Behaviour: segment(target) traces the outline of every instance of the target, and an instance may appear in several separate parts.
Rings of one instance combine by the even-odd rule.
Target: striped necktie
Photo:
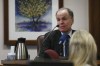
[[[70,36],[64,33],[63,34],[60,38],[59,40],[60,48],[60,56],[66,57],[68,53],[68,47],[69,43],[68,45]]]
[[[69,52],[68,54],[69,48],[69,42],[70,36],[68,35],[66,35],[66,39],[63,44],[63,55],[64,57],[68,57],[68,56]]]

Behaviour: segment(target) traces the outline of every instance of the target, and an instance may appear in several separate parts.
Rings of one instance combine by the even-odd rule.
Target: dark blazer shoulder
[[[46,33],[45,36],[46,37],[47,35],[50,39],[50,36],[52,38],[56,36],[60,36],[61,34],[62,33],[58,30],[53,30],[55,31],[50,32],[52,31]]]
[[[55,31],[50,31],[45,34],[45,35],[49,35],[47,34],[51,33],[51,35],[58,33],[58,34],[62,33],[58,30],[53,30]]]

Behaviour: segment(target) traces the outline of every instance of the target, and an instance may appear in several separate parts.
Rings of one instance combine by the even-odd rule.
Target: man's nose
[[[60,23],[63,23],[63,20],[60,20]]]

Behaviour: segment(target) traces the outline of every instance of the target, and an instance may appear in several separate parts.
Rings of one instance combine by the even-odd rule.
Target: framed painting
[[[53,27],[56,26],[56,21],[55,14],[56,12],[59,8],[63,7],[63,0],[4,0],[4,44],[9,45],[14,45],[16,44],[16,40],[21,37],[26,38],[26,44],[29,45],[37,45],[37,37],[40,35],[44,34],[49,31],[52,30]]]

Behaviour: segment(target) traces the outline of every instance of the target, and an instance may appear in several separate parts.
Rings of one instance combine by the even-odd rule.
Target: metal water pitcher
[[[27,48],[25,44],[25,40],[27,39],[24,38],[18,38],[18,41],[16,42],[15,49],[16,56],[15,59],[18,60],[27,60],[28,58],[28,53]]]

